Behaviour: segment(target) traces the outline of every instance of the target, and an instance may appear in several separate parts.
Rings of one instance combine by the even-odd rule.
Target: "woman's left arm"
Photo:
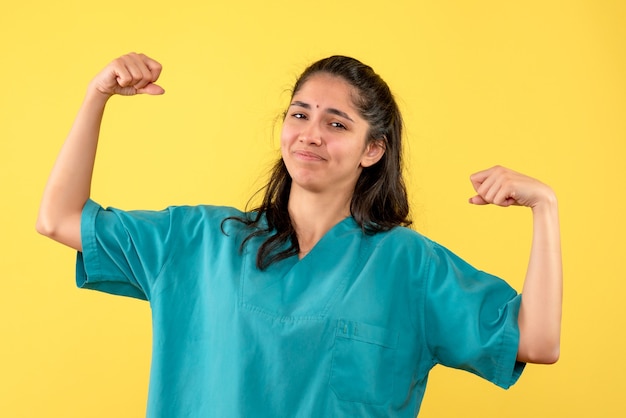
[[[533,238],[528,268],[522,291],[522,300],[518,319],[520,334],[520,339],[517,359],[523,362],[549,364],[554,363],[558,360],[560,352],[560,342],[563,286],[560,235],[557,200],[555,194],[551,188],[537,180],[505,168],[497,166],[472,175],[470,179],[477,194],[469,200],[472,204],[494,204],[505,207],[515,205],[530,207],[533,214]]]

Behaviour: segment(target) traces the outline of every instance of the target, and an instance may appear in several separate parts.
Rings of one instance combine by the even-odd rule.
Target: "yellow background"
[[[147,303],[74,289],[74,252],[35,234],[34,227],[39,199],[54,158],[68,130],[91,77],[111,59],[128,51],[147,52],[165,65],[161,81],[167,92],[164,97],[113,98],[106,114],[92,194],[102,204],[128,208],[159,209],[170,204],[214,203],[243,207],[274,158],[280,125],[274,122],[286,104],[289,89],[297,74],[311,61],[335,53],[352,55],[373,66],[394,89],[406,119],[408,178],[416,229],[454,250],[476,266],[502,276],[521,289],[530,239],[529,210],[469,206],[469,173],[499,163],[538,177],[553,186],[560,198],[566,285],[561,362],[553,366],[529,366],[518,384],[506,392],[467,373],[437,368],[432,374],[420,417],[623,417],[626,362],[624,295],[626,145],[626,7],[621,0],[553,1],[420,1],[322,0],[307,2],[277,1],[125,1],[27,0],[3,5],[0,14],[0,170],[2,204],[0,208],[0,415],[8,417],[136,417],[144,415],[150,358],[150,315]]]

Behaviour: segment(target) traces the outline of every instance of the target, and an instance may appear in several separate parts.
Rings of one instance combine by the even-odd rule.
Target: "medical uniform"
[[[505,388],[516,382],[524,365],[515,361],[519,338],[517,324],[520,296],[502,280],[471,267],[448,250],[409,229],[401,227],[373,235],[364,234],[353,218],[346,218],[331,229],[303,259],[293,256],[272,265],[263,272],[256,267],[256,255],[263,238],[254,238],[240,251],[241,242],[250,232],[238,221],[221,222],[227,217],[244,215],[234,208],[209,206],[171,207],[162,211],[135,211],[105,210],[90,200],[83,209],[82,226],[83,252],[77,255],[77,282],[80,287],[148,300],[151,306],[153,327],[153,352],[147,412],[148,417],[309,417],[416,417],[423,396],[429,371],[436,363],[467,370]]]

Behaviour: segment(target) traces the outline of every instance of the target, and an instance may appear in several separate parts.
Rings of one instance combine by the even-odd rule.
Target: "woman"
[[[261,206],[250,213],[216,206],[172,207],[160,212],[105,210],[88,198],[100,124],[107,100],[113,95],[161,94],[165,91],[156,84],[162,66],[142,54],[129,54],[114,61],[90,83],[84,102],[52,172],[42,200],[37,228],[40,233],[78,250],[77,282],[83,287],[149,300],[153,314],[153,355],[147,416],[286,417],[413,417],[418,413],[430,369],[437,363],[467,370],[506,388],[517,380],[526,362],[554,363],[559,355],[562,281],[557,203],[553,190],[539,181],[498,166],[471,176],[476,195],[469,200],[472,204],[520,205],[532,208],[534,235],[522,299],[506,282],[475,269],[443,247],[404,227],[409,224],[407,198],[401,174],[401,115],[386,83],[369,67],[348,57],[331,57],[310,65],[297,82],[285,116],[281,138],[281,158],[277,163]]]

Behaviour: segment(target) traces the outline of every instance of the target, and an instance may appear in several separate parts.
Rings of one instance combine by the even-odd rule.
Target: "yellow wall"
[[[554,1],[425,1],[321,0],[310,2],[240,0],[235,2],[142,0],[97,2],[27,0],[3,5],[0,14],[0,237],[0,415],[10,417],[138,417],[144,413],[150,357],[150,315],[147,303],[74,289],[74,253],[35,234],[34,225],[39,198],[49,171],[91,77],[112,58],[129,51],[147,52],[163,62],[164,97],[113,98],[106,115],[92,195],[103,204],[127,208],[157,208],[176,203],[214,203],[243,206],[275,154],[274,120],[285,104],[286,90],[307,63],[333,53],[353,55],[372,65],[394,88],[406,117],[410,190],[416,227],[482,268],[506,278],[520,290],[531,236],[529,210],[471,207],[465,200],[472,194],[468,177],[472,172],[497,163],[534,175],[551,184],[560,196],[566,281],[566,298],[561,362],[554,366],[530,366],[516,387],[507,392],[466,373],[438,368],[433,372],[421,417],[626,417],[623,377],[626,372],[625,316],[622,301],[626,288],[623,271],[626,197],[626,4],[620,0]]]

